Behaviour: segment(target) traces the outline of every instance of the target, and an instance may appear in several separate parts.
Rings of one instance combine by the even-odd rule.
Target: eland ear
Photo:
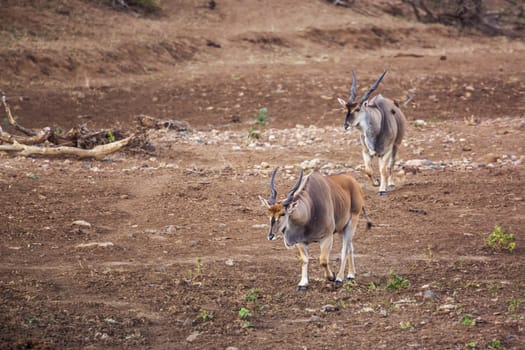
[[[264,206],[267,208],[271,207],[270,206],[267,200],[262,197],[259,195],[258,197],[261,202],[263,205]]]
[[[347,108],[347,102],[344,100],[340,98],[338,98],[339,103],[346,108]]]

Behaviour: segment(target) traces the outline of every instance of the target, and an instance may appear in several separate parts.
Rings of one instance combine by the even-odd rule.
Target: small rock
[[[405,165],[409,167],[419,167],[427,165],[429,161],[425,159],[410,159],[405,162]]]
[[[426,121],[421,119],[418,119],[414,121],[414,126],[417,127],[422,127],[427,126],[427,122]]]
[[[90,243],[82,243],[75,246],[77,248],[82,248],[97,247],[101,247],[105,248],[110,247],[115,245],[111,242],[92,242]]]
[[[85,228],[91,228],[92,226],[89,222],[82,220],[77,220],[71,223],[72,226],[79,226]]]
[[[230,258],[226,260],[225,263],[227,266],[234,266],[234,260]]]
[[[437,296],[435,292],[431,290],[425,290],[423,294],[423,297],[426,299],[432,299],[436,297]]]
[[[328,304],[321,307],[321,312],[327,313],[330,312],[336,312],[340,310],[340,308],[338,306],[330,304]]]
[[[304,169],[314,169],[319,167],[321,161],[317,158],[315,158],[315,159],[303,161],[300,165],[301,168]]]
[[[444,311],[449,312],[456,309],[457,306],[452,304],[442,304],[444,305],[440,305],[438,309],[441,311]]]
[[[309,320],[309,322],[320,322],[321,320],[322,319],[318,316],[314,315],[312,315]]]
[[[191,342],[195,341],[200,334],[199,332],[193,332],[193,333],[189,335],[186,339],[186,341],[191,343]]]

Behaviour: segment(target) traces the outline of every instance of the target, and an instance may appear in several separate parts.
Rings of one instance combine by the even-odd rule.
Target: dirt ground
[[[132,134],[138,114],[189,122],[191,131],[160,130],[148,132],[148,149],[130,147],[98,161],[63,157],[23,157],[0,152],[0,349],[104,349],[111,348],[172,349],[524,349],[525,162],[525,42],[521,38],[488,37],[440,25],[420,24],[411,19],[384,14],[379,3],[358,2],[353,8],[336,7],[325,1],[219,1],[213,10],[206,1],[161,1],[162,13],[155,17],[114,10],[96,1],[6,1],[0,7],[0,86],[20,124],[35,128],[49,126],[65,129],[85,123],[90,128],[117,128]],[[284,169],[275,179],[280,198],[288,192],[301,168],[317,168],[324,173],[350,172],[364,188],[367,211],[375,226],[368,232],[362,219],[355,240],[357,282],[337,289],[322,279],[318,245],[311,245],[310,282],[308,292],[295,291],[301,275],[296,250],[287,250],[281,242],[267,241],[268,217],[257,196],[269,197],[269,174],[276,165]],[[359,97],[385,68],[388,72],[377,92],[402,102],[410,94],[414,98],[403,107],[409,126],[395,169],[396,188],[380,198],[363,173],[357,131],[343,131],[344,113],[336,99],[348,96],[352,68],[359,74]],[[517,237],[513,252],[489,249],[486,239],[497,225]],[[334,270],[339,266],[339,236],[329,261]],[[255,123],[261,107],[267,109],[265,125]],[[395,275],[403,279],[406,288],[392,288]]]

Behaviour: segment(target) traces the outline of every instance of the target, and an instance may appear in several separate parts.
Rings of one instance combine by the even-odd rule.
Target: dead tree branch
[[[60,133],[48,126],[36,131],[26,128],[20,125],[13,116],[9,107],[5,96],[3,96],[1,101],[4,106],[10,126],[25,135],[15,135],[5,131],[0,126],[0,151],[13,152],[24,156],[37,154],[42,155],[72,155],[82,158],[94,158],[99,159],[109,154],[117,151],[128,144],[134,137],[134,135],[126,137],[126,135],[120,131],[106,130],[91,132],[85,126],[81,126],[73,128],[64,134]]]
[[[39,155],[73,155],[81,158],[91,158],[100,159],[119,150],[130,142],[134,136],[133,135],[121,140],[107,144],[97,146],[91,149],[84,149],[73,147],[64,146],[52,147],[44,147],[21,144],[16,141],[10,144],[4,144],[0,145],[0,151],[4,151],[15,152],[19,155],[25,156],[38,154]]]

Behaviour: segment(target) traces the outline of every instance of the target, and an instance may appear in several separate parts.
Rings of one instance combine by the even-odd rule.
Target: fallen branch
[[[0,127],[0,151],[11,152],[15,152],[19,155],[27,156],[36,154],[41,155],[72,155],[82,158],[92,158],[99,159],[109,154],[117,151],[128,144],[134,137],[134,135],[127,137],[120,131],[106,130],[91,132],[84,126],[76,127],[64,134],[58,133],[50,127],[45,127],[37,131],[25,128],[18,124],[13,116],[4,95],[1,100],[5,108],[9,124],[18,131],[22,132],[25,136],[16,135],[6,132]]]
[[[18,124],[14,118],[6,101],[6,96],[2,96],[2,102],[5,108],[8,119],[10,125],[14,126],[16,129],[29,136],[35,136],[36,134],[34,131],[23,127]]]
[[[73,155],[82,158],[91,158],[100,159],[107,155],[117,151],[128,144],[133,139],[134,135],[133,135],[121,140],[107,144],[95,146],[93,149],[84,149],[73,147],[64,146],[50,147],[45,146],[43,147],[21,144],[16,141],[10,144],[4,144],[0,145],[0,151],[18,152],[18,155],[22,155],[25,156],[38,154],[39,155]]]

